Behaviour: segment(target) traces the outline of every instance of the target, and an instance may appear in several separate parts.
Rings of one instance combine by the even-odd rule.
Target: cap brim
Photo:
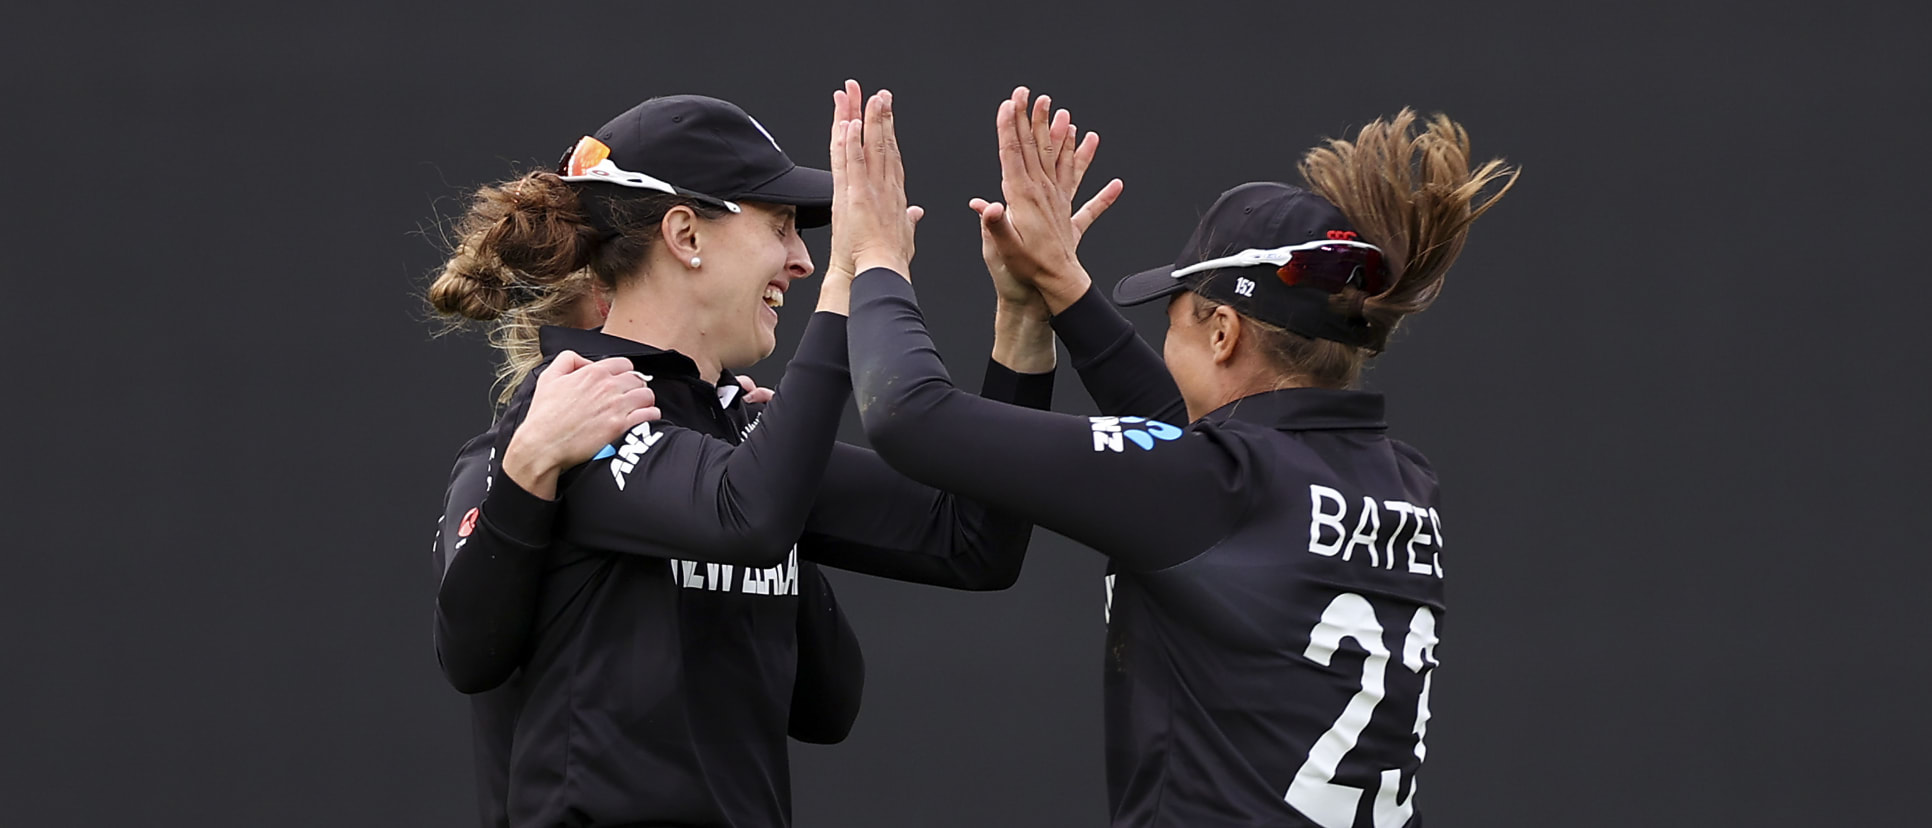
[[[1175,294],[1187,288],[1182,280],[1173,277],[1174,266],[1170,264],[1137,273],[1121,279],[1115,286],[1112,292],[1113,301],[1118,305],[1130,306],[1144,303]]]
[[[830,210],[833,198],[833,179],[829,171],[795,165],[792,169],[745,192],[736,195],[733,199],[793,205],[798,207],[797,226],[802,227],[819,227],[830,223]]]

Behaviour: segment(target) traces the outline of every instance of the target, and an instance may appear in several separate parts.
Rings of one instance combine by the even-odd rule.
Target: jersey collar
[[[1372,392],[1307,388],[1293,388],[1265,392],[1238,399],[1208,414],[1203,419],[1212,422],[1236,420],[1261,424],[1284,430],[1385,430],[1384,401],[1382,394]]]
[[[552,359],[563,350],[571,350],[591,361],[621,356],[632,360],[634,368],[645,373],[670,373],[683,374],[701,380],[695,360],[674,350],[667,350],[604,333],[599,329],[582,329],[559,326],[544,326],[539,329],[539,347],[546,360]],[[729,369],[722,369],[717,385],[722,389],[729,387],[734,398],[739,387],[735,376]],[[720,402],[728,406],[729,399],[721,391]]]

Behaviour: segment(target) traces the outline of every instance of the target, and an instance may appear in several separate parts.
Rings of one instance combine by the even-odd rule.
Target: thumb
[[[1005,207],[1001,202],[991,202],[980,213],[983,236],[989,239],[999,246],[1006,247],[1020,246],[1022,241],[1017,231],[1007,219]]]
[[[925,212],[922,206],[913,205],[906,208],[907,215],[909,220],[916,226],[918,222],[922,219]]]

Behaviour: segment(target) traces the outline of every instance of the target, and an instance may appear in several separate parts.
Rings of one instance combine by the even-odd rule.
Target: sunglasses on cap
[[[1176,278],[1199,272],[1223,268],[1276,265],[1278,277],[1287,285],[1313,287],[1335,294],[1348,286],[1355,285],[1371,295],[1381,293],[1386,286],[1387,273],[1380,248],[1364,242],[1341,239],[1323,239],[1302,244],[1270,249],[1248,249],[1232,255],[1209,260],[1174,270],[1171,275]]]
[[[660,179],[645,174],[622,169],[609,159],[610,149],[605,143],[591,136],[583,136],[559,163],[557,173],[566,182],[599,182],[684,196],[724,208],[733,213],[742,213],[740,206],[733,202],[677,187]]]

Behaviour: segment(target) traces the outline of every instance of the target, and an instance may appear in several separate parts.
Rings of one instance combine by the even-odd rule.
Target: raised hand
[[[995,120],[999,139],[1004,204],[974,198],[970,205],[981,217],[982,252],[1003,302],[1025,303],[1027,290],[1036,290],[1052,311],[1058,313],[1084,293],[1091,282],[1075,255],[1079,240],[1094,221],[1116,202],[1125,185],[1115,178],[1076,212],[1070,205],[1098,150],[1099,134],[1089,132],[1082,141],[1068,111],[1053,112],[1050,96],[1041,95],[1028,106],[1028,90],[1021,86],[1000,107]]]
[[[502,466],[505,473],[528,492],[543,499],[554,499],[557,476],[564,470],[591,459],[600,450],[640,423],[657,420],[662,416],[645,376],[634,371],[628,358],[615,357],[592,362],[571,351],[564,351],[538,376],[528,413],[516,430],[505,453]]]
[[[832,165],[834,180],[833,230],[835,250],[849,251],[854,274],[882,266],[909,278],[909,264],[914,252],[914,229],[924,210],[906,204],[903,164],[894,130],[891,92],[881,90],[866,101],[863,119],[847,119],[834,126]],[[857,84],[848,81],[846,92],[848,100],[858,92]]]

